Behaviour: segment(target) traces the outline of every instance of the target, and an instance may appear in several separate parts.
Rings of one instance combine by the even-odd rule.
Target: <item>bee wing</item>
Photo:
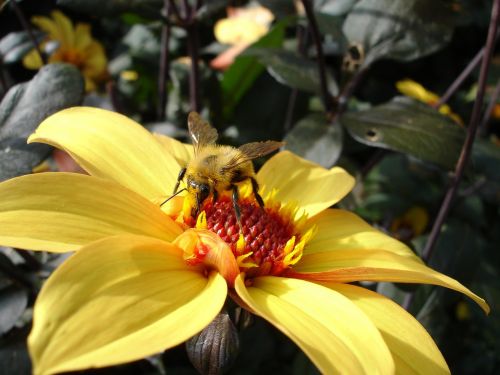
[[[190,135],[192,139],[196,154],[200,148],[206,145],[215,143],[218,137],[218,134],[216,129],[212,127],[209,123],[203,120],[199,114],[195,112],[190,112],[188,116],[188,127]]]
[[[233,158],[227,164],[225,168],[226,170],[230,170],[238,165],[249,161],[259,157],[264,156],[276,150],[285,145],[285,142],[269,141],[262,142],[255,142],[244,144],[237,149],[241,152]]]

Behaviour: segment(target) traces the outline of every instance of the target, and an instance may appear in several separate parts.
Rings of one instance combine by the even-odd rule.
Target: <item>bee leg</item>
[[[197,218],[198,214],[200,213],[200,209],[203,201],[201,198],[200,194],[196,194],[196,206],[191,208],[191,215],[193,218]]]
[[[236,185],[231,185],[232,193],[232,201],[235,214],[239,227],[240,233],[242,232],[241,217],[241,212],[240,208],[238,204],[239,197],[238,188]]]
[[[213,194],[212,201],[214,205],[217,202],[218,198],[218,193],[216,189],[213,189]]]
[[[251,177],[250,178],[254,195],[258,203],[261,208],[264,208],[264,203],[262,198],[258,192],[259,188],[258,184],[255,178]]]
[[[174,194],[176,193],[179,187],[180,183],[184,177],[184,176],[186,172],[186,168],[182,168],[179,172],[177,180],[173,193]]]

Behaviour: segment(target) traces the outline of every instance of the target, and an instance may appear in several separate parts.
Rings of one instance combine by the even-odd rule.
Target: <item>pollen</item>
[[[261,208],[254,199],[244,198],[240,200],[238,204],[241,212],[241,232],[237,221],[231,199],[226,196],[221,197],[217,202],[207,201],[203,207],[202,218],[197,222],[216,234],[230,246],[237,260],[241,270],[245,272],[248,277],[267,275],[279,275],[298,261],[302,255],[302,249],[313,233],[312,229],[303,234],[301,230],[303,220],[295,220],[296,211],[290,205],[282,207],[279,203],[273,203],[271,195],[265,198],[265,207]]]

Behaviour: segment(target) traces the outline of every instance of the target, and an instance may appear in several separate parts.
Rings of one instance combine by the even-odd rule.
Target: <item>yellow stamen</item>
[[[197,220],[196,225],[195,227],[198,229],[207,229],[207,222],[206,215],[205,211],[202,211],[198,216]]]
[[[236,260],[240,268],[249,268],[258,267],[258,266],[255,262],[251,261],[248,262],[246,261],[245,260],[253,255],[253,252],[249,252],[251,253],[244,254],[237,257]]]
[[[241,254],[244,252],[245,244],[246,244],[245,241],[244,237],[242,233],[240,233],[239,236],[238,240],[236,244],[236,252],[237,254]]]

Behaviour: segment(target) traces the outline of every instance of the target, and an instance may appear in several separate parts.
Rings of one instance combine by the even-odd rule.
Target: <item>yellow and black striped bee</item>
[[[254,196],[259,205],[263,208],[264,202],[258,191],[259,187],[255,177],[255,173],[252,160],[270,153],[282,147],[285,142],[269,141],[248,143],[236,148],[231,146],[215,144],[218,138],[217,130],[201,118],[197,112],[191,112],[188,117],[188,124],[189,132],[194,148],[194,157],[185,167],[180,170],[173,194],[176,195],[181,181],[186,178],[186,190],[193,200],[194,204],[191,216],[196,217],[204,201],[211,196],[215,203],[222,192],[232,191],[232,201],[238,223],[240,223],[241,213],[238,205],[239,195],[237,184],[246,180],[250,180]]]

